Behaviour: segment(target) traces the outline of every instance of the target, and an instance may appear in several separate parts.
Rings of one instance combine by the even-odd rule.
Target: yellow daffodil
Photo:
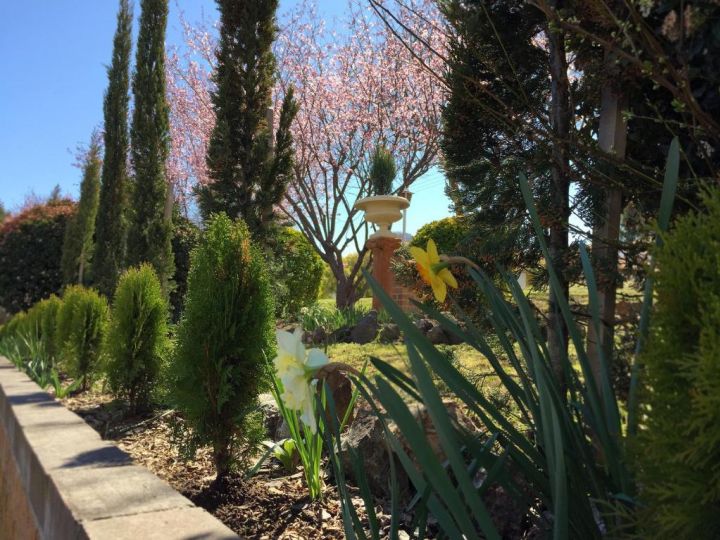
[[[306,350],[302,340],[303,330],[299,327],[292,333],[285,331],[276,331],[278,354],[273,363],[283,386],[283,392],[281,398],[286,407],[301,412],[301,421],[309,427],[314,434],[318,430],[314,411],[315,389],[318,381],[313,379],[318,369],[328,364],[329,360],[325,354],[318,349]]]
[[[427,250],[417,247],[410,247],[409,249],[412,256],[415,261],[418,271],[425,282],[431,286],[434,295],[437,301],[441,303],[445,301],[447,293],[447,286],[454,288],[458,287],[457,281],[448,268],[448,263],[440,260],[435,242],[431,239],[427,243]]]

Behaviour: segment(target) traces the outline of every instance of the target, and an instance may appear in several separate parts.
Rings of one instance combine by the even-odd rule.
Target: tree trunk
[[[357,300],[357,290],[356,283],[354,283],[346,276],[343,273],[341,278],[336,277],[337,281],[336,296],[336,308],[341,309],[353,307]]]
[[[548,349],[554,372],[560,387],[564,389],[564,363],[567,357],[568,337],[568,330],[561,313],[557,299],[560,296],[568,298],[569,285],[566,271],[570,212],[569,205],[570,171],[568,149],[572,119],[572,110],[570,104],[570,91],[564,32],[548,29],[551,79],[551,121],[553,133],[552,168],[551,207],[549,213],[549,243],[550,261],[558,276],[560,282],[558,290],[551,284],[549,295],[549,305],[547,335]],[[562,8],[562,1],[550,2],[554,9]]]
[[[608,364],[612,360],[616,298],[618,258],[618,247],[622,206],[622,191],[618,182],[609,186],[605,191],[604,211],[600,222],[593,231],[593,252],[595,264],[595,273],[597,281],[600,323],[599,336],[593,325],[589,324],[587,340],[587,350],[598,389],[602,367],[600,352],[604,351]],[[624,99],[615,89],[616,82],[608,78],[602,87],[599,133],[599,145],[602,150],[618,159],[624,159],[625,155],[627,135],[627,127],[622,114]],[[611,61],[606,57],[606,65],[611,66]],[[611,174],[611,178],[618,178]]]
[[[215,481],[216,485],[220,485],[230,472],[231,458],[228,441],[223,437],[219,437],[214,446],[213,451],[213,457],[217,475]]]

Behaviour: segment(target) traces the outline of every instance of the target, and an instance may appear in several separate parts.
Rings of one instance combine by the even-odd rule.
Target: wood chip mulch
[[[344,539],[340,504],[332,485],[327,485],[322,500],[313,502],[308,499],[301,472],[290,475],[277,463],[271,463],[249,480],[236,476],[230,478],[220,487],[213,483],[214,473],[209,449],[200,449],[193,460],[184,460],[173,440],[173,430],[180,420],[174,411],[157,410],[140,417],[129,417],[125,408],[107,395],[98,393],[87,393],[63,399],[62,404],[79,415],[105,439],[112,440],[137,463],[146,467],[196,504],[213,514],[242,538],[255,539]],[[355,501],[359,512],[363,514],[361,501],[358,497]]]

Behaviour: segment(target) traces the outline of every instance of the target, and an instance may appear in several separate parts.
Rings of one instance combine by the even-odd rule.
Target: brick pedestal
[[[391,263],[394,253],[400,246],[401,242],[399,238],[393,237],[377,237],[368,239],[366,246],[372,253],[372,274],[375,280],[381,285],[384,290],[402,309],[407,311],[412,307],[410,303],[411,294],[407,289],[396,282],[391,267]],[[383,307],[380,301],[375,295],[373,298],[373,309],[379,310]]]

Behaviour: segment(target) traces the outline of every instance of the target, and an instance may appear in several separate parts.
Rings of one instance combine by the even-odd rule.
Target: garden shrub
[[[272,272],[276,311],[278,317],[296,316],[302,307],[310,306],[316,302],[318,298],[323,274],[324,263],[308,240],[301,232],[291,228],[284,228],[276,234],[273,249]]]
[[[58,311],[57,326],[57,341],[62,363],[68,374],[75,379],[83,381],[82,389],[87,391],[100,365],[103,351],[103,342],[106,336],[109,316],[109,311],[106,299],[94,290],[79,286],[71,286],[65,290],[62,303]]]
[[[27,316],[25,322],[26,329],[25,333],[30,332],[39,339],[46,354],[50,362],[54,363],[58,356],[56,335],[57,315],[62,302],[56,295],[52,295],[48,298],[40,301],[27,311]]]
[[[29,308],[40,300],[60,291],[63,285],[61,265],[63,243],[66,224],[75,212],[75,205],[70,199],[53,199],[46,203],[34,205],[6,219],[0,226],[0,304],[12,314]]]
[[[704,211],[682,217],[655,253],[656,303],[646,350],[642,357],[644,366],[645,418],[638,445],[639,477],[646,511],[639,522],[649,538],[718,538],[720,534],[720,386],[720,191],[704,195]]]
[[[168,326],[168,306],[159,280],[152,266],[144,263],[141,267],[129,269],[120,277],[113,301],[110,324],[107,341],[106,364],[107,381],[114,395],[128,400],[131,410],[135,413],[147,409],[162,368],[163,361],[169,349]]]
[[[459,254],[461,244],[463,240],[467,235],[469,231],[468,227],[463,220],[456,217],[449,217],[428,223],[419,228],[409,245],[425,249],[429,239],[433,239],[436,244],[439,253],[445,253],[451,255],[455,255]]]
[[[370,171],[369,183],[370,185],[371,195],[378,196],[389,195],[392,193],[393,183],[397,173],[395,161],[390,151],[382,146],[378,146],[373,155]]]
[[[224,213],[210,217],[200,243],[192,253],[185,308],[178,329],[178,341],[173,363],[174,385],[174,400],[178,409],[182,411],[192,431],[190,447],[200,444],[212,445],[218,480],[227,475],[236,455],[243,455],[238,465],[245,466],[264,436],[258,412],[257,395],[267,386],[266,365],[274,356],[274,306],[264,256],[251,241],[247,226],[240,220],[233,222]]]
[[[469,224],[464,220],[456,217],[450,217],[428,223],[419,229],[409,245],[426,249],[429,240],[433,239],[440,254],[464,256],[479,262],[481,267],[493,276],[497,273],[493,263],[486,266],[476,254],[468,251],[466,241],[470,232]],[[465,268],[456,268],[454,274],[458,283],[458,288],[452,290],[452,296],[463,310],[479,324],[486,320],[486,312],[485,301],[480,293],[473,279]],[[396,257],[392,265],[393,272],[400,283],[410,288],[418,300],[429,305],[437,305],[429,287],[422,279],[417,271],[406,246],[402,246],[396,253]],[[451,304],[447,300],[444,306],[437,306],[448,310]]]
[[[175,212],[173,219],[173,225],[172,248],[175,267],[175,271],[173,279],[174,285],[170,294],[170,303],[172,310],[173,321],[179,320],[184,305],[184,301],[187,291],[187,280],[190,267],[190,255],[193,248],[197,245],[201,233],[199,227],[190,220],[181,215],[179,212]]]

